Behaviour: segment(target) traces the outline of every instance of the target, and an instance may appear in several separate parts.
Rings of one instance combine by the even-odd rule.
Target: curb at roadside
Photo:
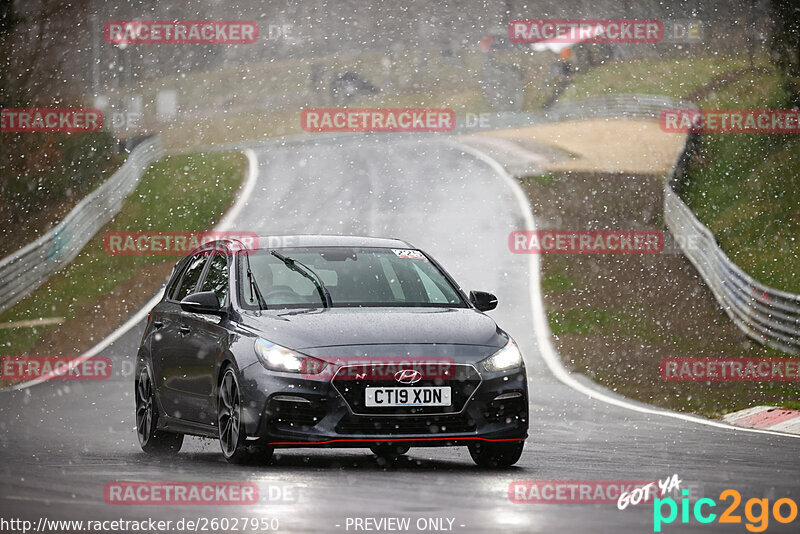
[[[733,425],[748,428],[755,428],[782,432],[800,435],[800,411],[772,406],[758,406],[746,409],[731,413],[724,416],[723,420]]]

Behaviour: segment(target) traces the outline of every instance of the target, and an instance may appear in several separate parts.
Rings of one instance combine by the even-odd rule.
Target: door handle
[[[159,329],[163,327],[164,325],[165,324],[161,321],[153,321],[153,324],[156,329]]]
[[[183,326],[179,327],[179,332],[184,335],[189,333],[190,332],[190,328],[187,326]]]

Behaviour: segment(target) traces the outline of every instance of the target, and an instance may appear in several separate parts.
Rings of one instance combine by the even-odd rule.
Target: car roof
[[[410,243],[396,238],[388,238],[364,236],[344,235],[304,234],[297,234],[293,235],[269,236],[258,236],[257,249],[274,249],[300,247],[367,247],[390,248],[415,248]]]

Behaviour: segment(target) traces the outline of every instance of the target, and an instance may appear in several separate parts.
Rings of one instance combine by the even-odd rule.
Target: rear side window
[[[188,265],[183,274],[182,279],[175,294],[173,296],[174,299],[179,301],[191,294],[195,292],[195,288],[199,279],[208,256],[207,254],[198,254],[189,261]]]
[[[182,258],[175,266],[171,275],[165,291],[165,293],[169,299],[172,299],[180,282],[184,270],[185,262]]]
[[[217,296],[220,306],[226,306],[228,302],[228,266],[226,256],[221,254],[215,254],[210,261],[211,262],[205,278],[200,290],[203,291],[213,291]]]

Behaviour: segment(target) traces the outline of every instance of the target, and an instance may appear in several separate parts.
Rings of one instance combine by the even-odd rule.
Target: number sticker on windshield
[[[396,256],[401,258],[422,259],[426,259],[424,255],[420,251],[411,249],[392,249]]]

